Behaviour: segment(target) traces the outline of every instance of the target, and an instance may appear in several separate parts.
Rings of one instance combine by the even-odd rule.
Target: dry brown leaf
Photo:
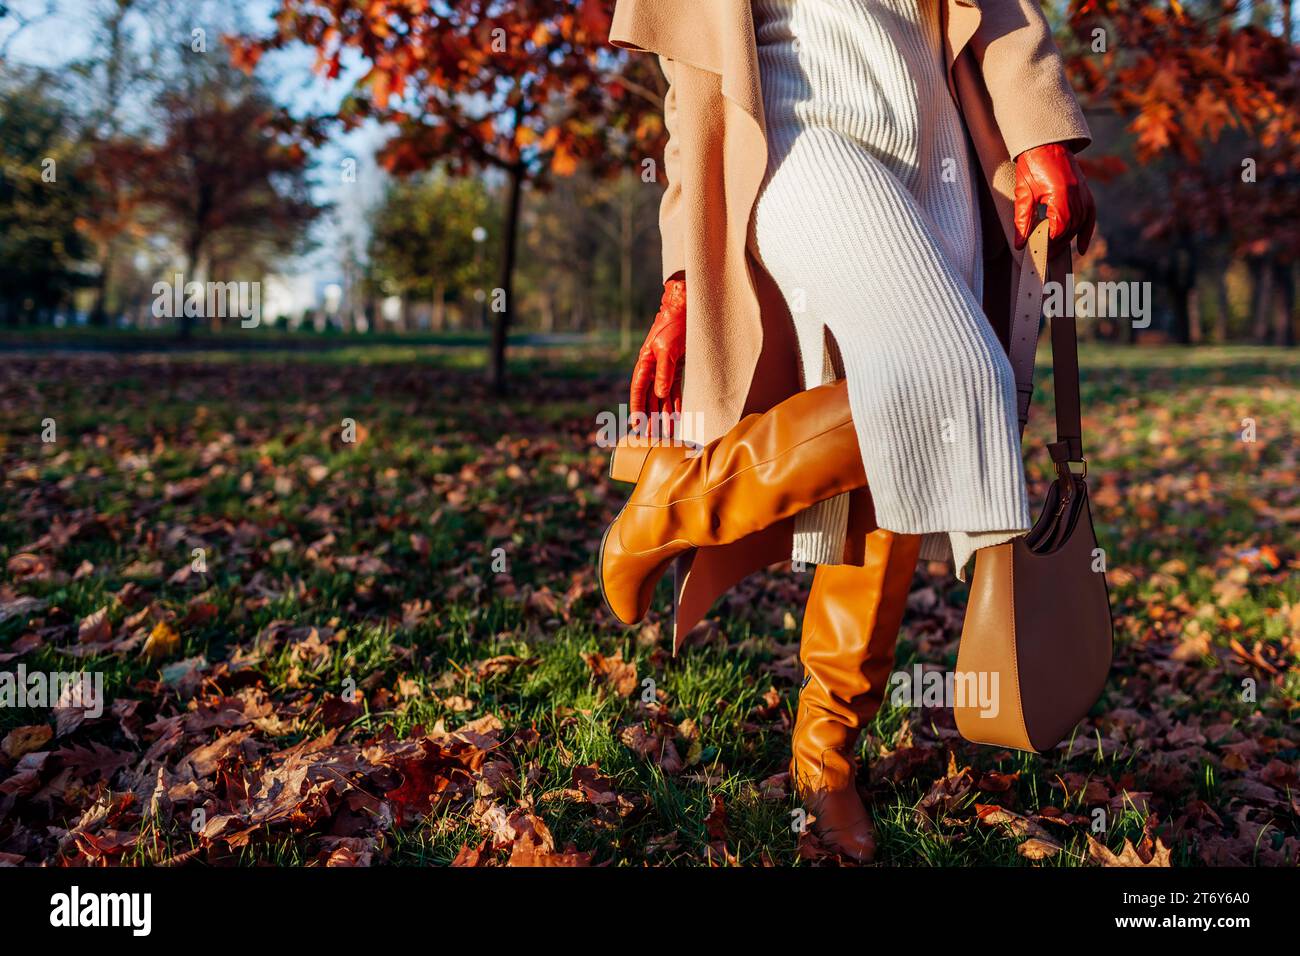
[[[16,760],[29,753],[39,751],[53,736],[53,729],[46,724],[22,726],[15,728],[8,733],[0,744],[0,749],[11,759]]]
[[[1037,837],[1032,837],[1017,845],[1017,852],[1021,856],[1031,860],[1039,860],[1049,858],[1064,849],[1060,844],[1053,840]]]
[[[1157,837],[1151,852],[1144,858],[1130,840],[1126,839],[1121,853],[1116,855],[1104,845],[1088,835],[1088,855],[1092,861],[1104,867],[1133,867],[1137,868],[1158,867],[1171,867],[1170,851]]]
[[[109,609],[106,605],[81,620],[78,629],[78,642],[83,643],[100,643],[112,638],[112,628],[108,617]]]
[[[582,657],[594,675],[613,688],[620,697],[627,697],[634,693],[638,686],[636,663],[623,661],[621,648],[614,656],[608,658],[598,653],[583,653]]]

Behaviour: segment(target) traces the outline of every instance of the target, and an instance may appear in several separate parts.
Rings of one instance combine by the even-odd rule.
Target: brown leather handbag
[[[1042,753],[1056,746],[1090,710],[1102,691],[1112,660],[1112,625],[1103,554],[1098,547],[1089,507],[1081,432],[1077,344],[1073,317],[1061,315],[1051,319],[1053,376],[1056,394],[1056,441],[1046,445],[1057,471],[1041,514],[1028,535],[977,552],[955,674],[955,714],[958,731],[972,742]],[[1022,434],[1027,419],[1047,268],[1048,224],[1042,221],[1030,236],[1022,266],[1009,350],[1019,396],[1018,409]]]

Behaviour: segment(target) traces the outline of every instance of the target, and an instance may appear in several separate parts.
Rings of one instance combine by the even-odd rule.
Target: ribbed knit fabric
[[[754,211],[753,250],[786,296],[798,335],[806,388],[844,375],[879,526],[892,531],[925,535],[922,557],[952,560],[960,577],[973,550],[1022,534],[1030,525],[1019,443],[1013,370],[979,306],[983,259],[975,186],[963,123],[945,82],[938,0],[754,0],[753,7],[769,147],[768,172]],[[797,516],[793,559],[833,564],[842,559],[848,499],[840,495]]]

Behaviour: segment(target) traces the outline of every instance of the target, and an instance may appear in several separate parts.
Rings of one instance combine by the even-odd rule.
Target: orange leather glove
[[[1016,178],[1014,207],[1015,249],[1023,248],[1034,224],[1035,207],[1040,203],[1046,204],[1051,252],[1055,254],[1076,238],[1079,254],[1085,253],[1091,240],[1096,220],[1096,205],[1083,173],[1073,153],[1063,144],[1053,143],[1026,150],[1016,158]]]
[[[682,381],[681,369],[685,351],[686,335],[686,279],[674,277],[666,282],[659,310],[640,350],[632,373],[629,406],[630,414],[680,413]],[[672,419],[663,422],[668,434],[672,434]]]

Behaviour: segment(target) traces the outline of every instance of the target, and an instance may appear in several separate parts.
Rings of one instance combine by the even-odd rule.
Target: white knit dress
[[[945,82],[938,0],[754,0],[753,8],[769,150],[768,172],[755,206],[751,248],[783,292],[796,325],[806,388],[846,376],[855,426],[880,528],[923,536],[922,557],[954,561],[959,577],[973,551],[1023,533],[1030,524],[1018,433],[1014,374],[980,306],[982,255],[976,188],[963,123]],[[848,504],[843,494],[796,516],[794,560],[834,564],[842,559]]]

